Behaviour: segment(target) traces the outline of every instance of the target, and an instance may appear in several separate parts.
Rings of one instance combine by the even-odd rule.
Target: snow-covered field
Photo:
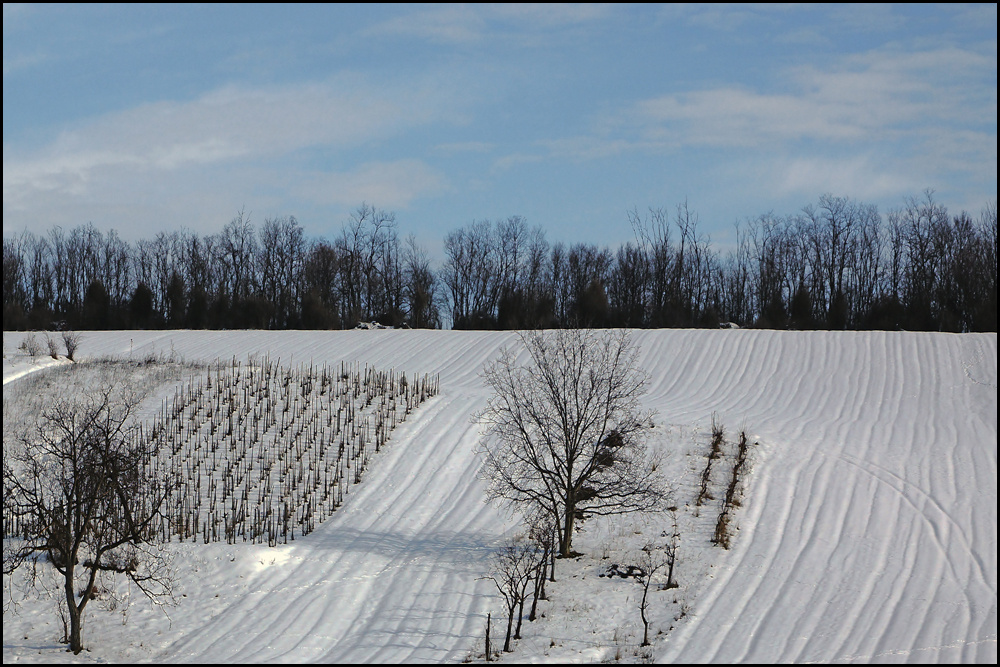
[[[524,637],[503,661],[838,662],[997,662],[997,336],[882,332],[808,332],[671,330],[633,332],[643,368],[651,375],[644,405],[658,412],[651,444],[669,452],[681,533],[677,573],[680,589],[652,592],[652,647],[642,650],[636,582],[599,577],[611,562],[625,563],[642,543],[669,528],[667,516],[630,517],[588,524],[575,546],[587,556],[559,564],[539,621],[524,624]],[[9,610],[5,597],[3,661],[312,662],[455,662],[481,658],[486,614],[493,611],[493,644],[502,641],[501,604],[485,574],[491,550],[519,526],[484,500],[476,453],[479,429],[469,418],[489,396],[479,371],[503,346],[520,344],[514,333],[374,330],[334,332],[83,332],[78,359],[108,355],[141,358],[153,353],[193,361],[267,354],[287,365],[348,362],[440,376],[440,392],[398,427],[342,507],[313,533],[286,546],[173,544],[179,605],[160,611],[136,600],[127,614],[88,607],[83,638],[90,650],[74,658],[57,643],[62,631],[52,600],[31,598]],[[694,480],[704,466],[713,412],[733,439],[743,428],[755,444],[745,498],[736,515],[739,530],[729,551],[710,545],[711,511],[693,509]],[[4,332],[4,401],[25,375],[56,363],[44,356],[33,362],[17,350],[23,334]]]

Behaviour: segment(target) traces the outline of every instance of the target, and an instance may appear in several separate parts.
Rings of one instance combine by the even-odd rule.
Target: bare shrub
[[[75,361],[75,354],[79,346],[80,338],[78,333],[66,330],[62,332],[61,335],[66,355],[69,360]]]
[[[45,339],[49,355],[52,359],[57,360],[59,355],[58,348],[56,340],[52,339],[50,336],[46,335]]]
[[[724,443],[724,427],[718,422],[716,413],[712,413],[712,434],[711,449],[707,458],[705,467],[703,471],[699,493],[696,499],[695,505],[699,507],[703,504],[705,500],[711,500],[713,497],[709,489],[713,461],[722,456],[722,446]]]
[[[741,505],[743,489],[746,477],[750,470],[749,443],[745,431],[742,430],[734,458],[729,482],[713,536],[713,543],[726,549],[730,548],[733,530],[732,511]]]
[[[18,349],[29,356],[34,359],[42,353],[42,347],[35,335],[32,332],[22,339]]]

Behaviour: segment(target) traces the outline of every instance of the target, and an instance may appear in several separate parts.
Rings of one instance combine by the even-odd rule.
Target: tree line
[[[242,211],[217,234],[202,236],[191,230],[167,232],[132,243],[87,224],[68,230],[56,226],[43,235],[26,232],[3,239],[4,330],[43,329],[195,328],[336,329],[374,321],[394,327],[484,329],[717,327],[729,323],[760,328],[997,331],[997,228],[995,199],[975,217],[964,211],[954,216],[927,191],[883,215],[875,205],[827,194],[793,214],[782,216],[770,212],[738,222],[733,247],[715,249],[688,204],[626,213],[634,238],[614,249],[586,243],[549,243],[541,226],[529,226],[522,216],[472,222],[444,236],[444,259],[437,268],[413,237],[400,239],[395,214],[364,204],[352,213],[335,239],[309,238],[294,216],[269,218],[257,229]]]

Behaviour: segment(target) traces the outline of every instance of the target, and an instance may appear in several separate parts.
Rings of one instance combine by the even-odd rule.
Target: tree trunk
[[[77,605],[74,592],[74,583],[72,570],[70,565],[64,580],[64,587],[68,611],[70,618],[69,650],[78,655],[83,650],[82,641],[82,627],[81,610]]]
[[[529,621],[533,622],[536,618],[537,603],[540,597],[544,598],[544,589],[547,572],[548,559],[546,555],[542,560],[535,577],[533,593],[533,600],[529,616]]]
[[[485,640],[485,661],[490,663],[491,659],[491,651],[492,651],[490,634],[491,628],[491,613],[488,613],[486,625]]]
[[[570,557],[572,552],[572,536],[574,525],[575,503],[568,500],[566,505],[562,540],[560,546],[560,557]]]
[[[508,622],[503,652],[511,652],[512,650],[510,646],[511,636],[515,606],[511,605],[508,612]]]
[[[642,601],[640,605],[640,613],[644,628],[644,634],[641,646],[645,647],[649,645],[648,636],[648,631],[649,623],[646,616],[647,600],[649,581],[648,578],[644,586]],[[647,577],[652,575],[648,574]]]
[[[521,639],[521,631],[523,620],[524,614],[523,612],[525,600],[526,595],[521,595],[518,605],[518,616],[514,639]]]
[[[675,560],[675,552],[671,552],[668,563],[668,571],[667,582],[665,586],[666,589],[677,588],[678,584],[674,581],[673,576]]]

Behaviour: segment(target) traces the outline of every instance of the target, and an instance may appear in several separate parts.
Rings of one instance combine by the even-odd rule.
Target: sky
[[[768,212],[789,216],[827,193],[878,205],[884,213],[929,190],[951,211],[978,214],[997,193],[997,5],[372,5],[3,5],[3,235],[91,223],[131,241],[182,228],[215,234],[242,209],[257,226],[269,217],[294,216],[310,237],[334,238],[362,203],[394,213],[401,238],[411,234],[435,255],[448,232],[476,221],[520,216],[545,230],[548,241],[615,246],[635,238],[627,214],[687,204],[714,245],[731,243],[735,223]]]

